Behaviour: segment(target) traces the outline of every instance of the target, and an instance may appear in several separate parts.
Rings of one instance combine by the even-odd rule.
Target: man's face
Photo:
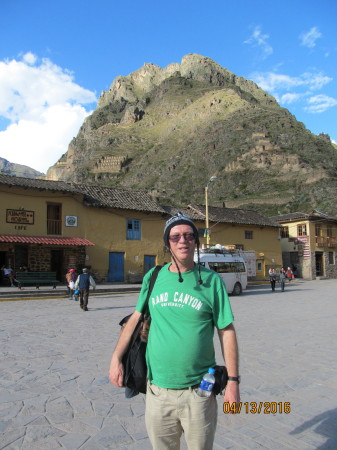
[[[195,238],[192,238],[193,232],[192,226],[187,225],[184,224],[175,226],[170,230],[169,238],[170,248],[176,259],[182,262],[187,262],[192,263],[194,258],[194,253],[196,245]],[[176,242],[170,239],[175,236],[180,236],[179,240]]]

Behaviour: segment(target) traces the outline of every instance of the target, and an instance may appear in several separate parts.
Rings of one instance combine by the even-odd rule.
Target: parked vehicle
[[[228,293],[234,295],[239,295],[243,293],[241,292],[247,288],[247,270],[245,260],[237,253],[228,251],[221,246],[217,246],[209,249],[200,249],[200,263],[207,268],[218,273],[224,282]],[[194,261],[197,262],[197,254],[195,254]]]

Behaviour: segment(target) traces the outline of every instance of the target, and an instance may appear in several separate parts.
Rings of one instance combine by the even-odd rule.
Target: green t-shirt
[[[203,284],[198,283],[199,278],[197,265],[190,271],[182,273],[183,283],[178,282],[178,274],[168,271],[170,264],[166,264],[160,271],[149,300],[149,307],[152,320],[149,335],[146,355],[149,381],[161,387],[175,389],[191,386],[197,384],[210,367],[215,367],[215,357],[213,341],[214,333],[214,326],[219,329],[227,327],[234,319],[225,286],[218,274],[203,267],[200,267]],[[135,309],[141,313],[146,299],[152,269],[145,276],[139,298]]]

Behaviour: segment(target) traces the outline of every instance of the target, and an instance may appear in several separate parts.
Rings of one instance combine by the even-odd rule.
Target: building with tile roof
[[[18,270],[22,266],[28,266],[31,271],[55,271],[59,280],[64,282],[64,276],[69,268],[76,268],[79,272],[83,266],[89,266],[98,280],[120,281],[138,279],[140,272],[156,263],[157,257],[164,258],[163,246],[161,240],[163,217],[166,213],[156,200],[145,192],[76,184],[38,179],[30,179],[0,174],[0,267],[9,263]]]
[[[328,278],[337,278],[337,264],[336,260],[337,236],[337,217],[314,210],[308,213],[296,212],[275,216],[271,218],[282,226],[281,235],[281,241],[283,265],[294,269],[295,274],[306,279],[314,279],[323,277]]]
[[[141,281],[143,274],[155,264],[162,264],[170,259],[162,240],[163,227],[169,216],[175,214],[176,208],[164,206],[145,191],[35,179],[21,178],[0,174],[0,266],[9,262],[17,268],[25,264],[31,270],[44,271],[57,270],[59,279],[64,281],[64,275],[69,268],[76,268],[79,272],[83,266],[90,267],[97,280],[114,282],[129,281]],[[211,235],[211,244],[221,243],[231,249],[235,248],[250,254],[253,267],[252,278],[264,278],[270,266],[277,267],[281,265],[281,251],[278,237],[279,225],[268,218],[254,211],[238,209],[209,207]],[[200,232],[201,243],[205,245],[205,206],[190,205],[183,211],[195,220]]]

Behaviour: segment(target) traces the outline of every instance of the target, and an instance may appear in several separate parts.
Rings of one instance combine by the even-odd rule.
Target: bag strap
[[[158,265],[157,265],[153,271],[150,278],[149,286],[147,296],[143,309],[144,313],[148,312],[148,302],[150,297],[157,278],[160,270],[161,270],[162,266]]]

